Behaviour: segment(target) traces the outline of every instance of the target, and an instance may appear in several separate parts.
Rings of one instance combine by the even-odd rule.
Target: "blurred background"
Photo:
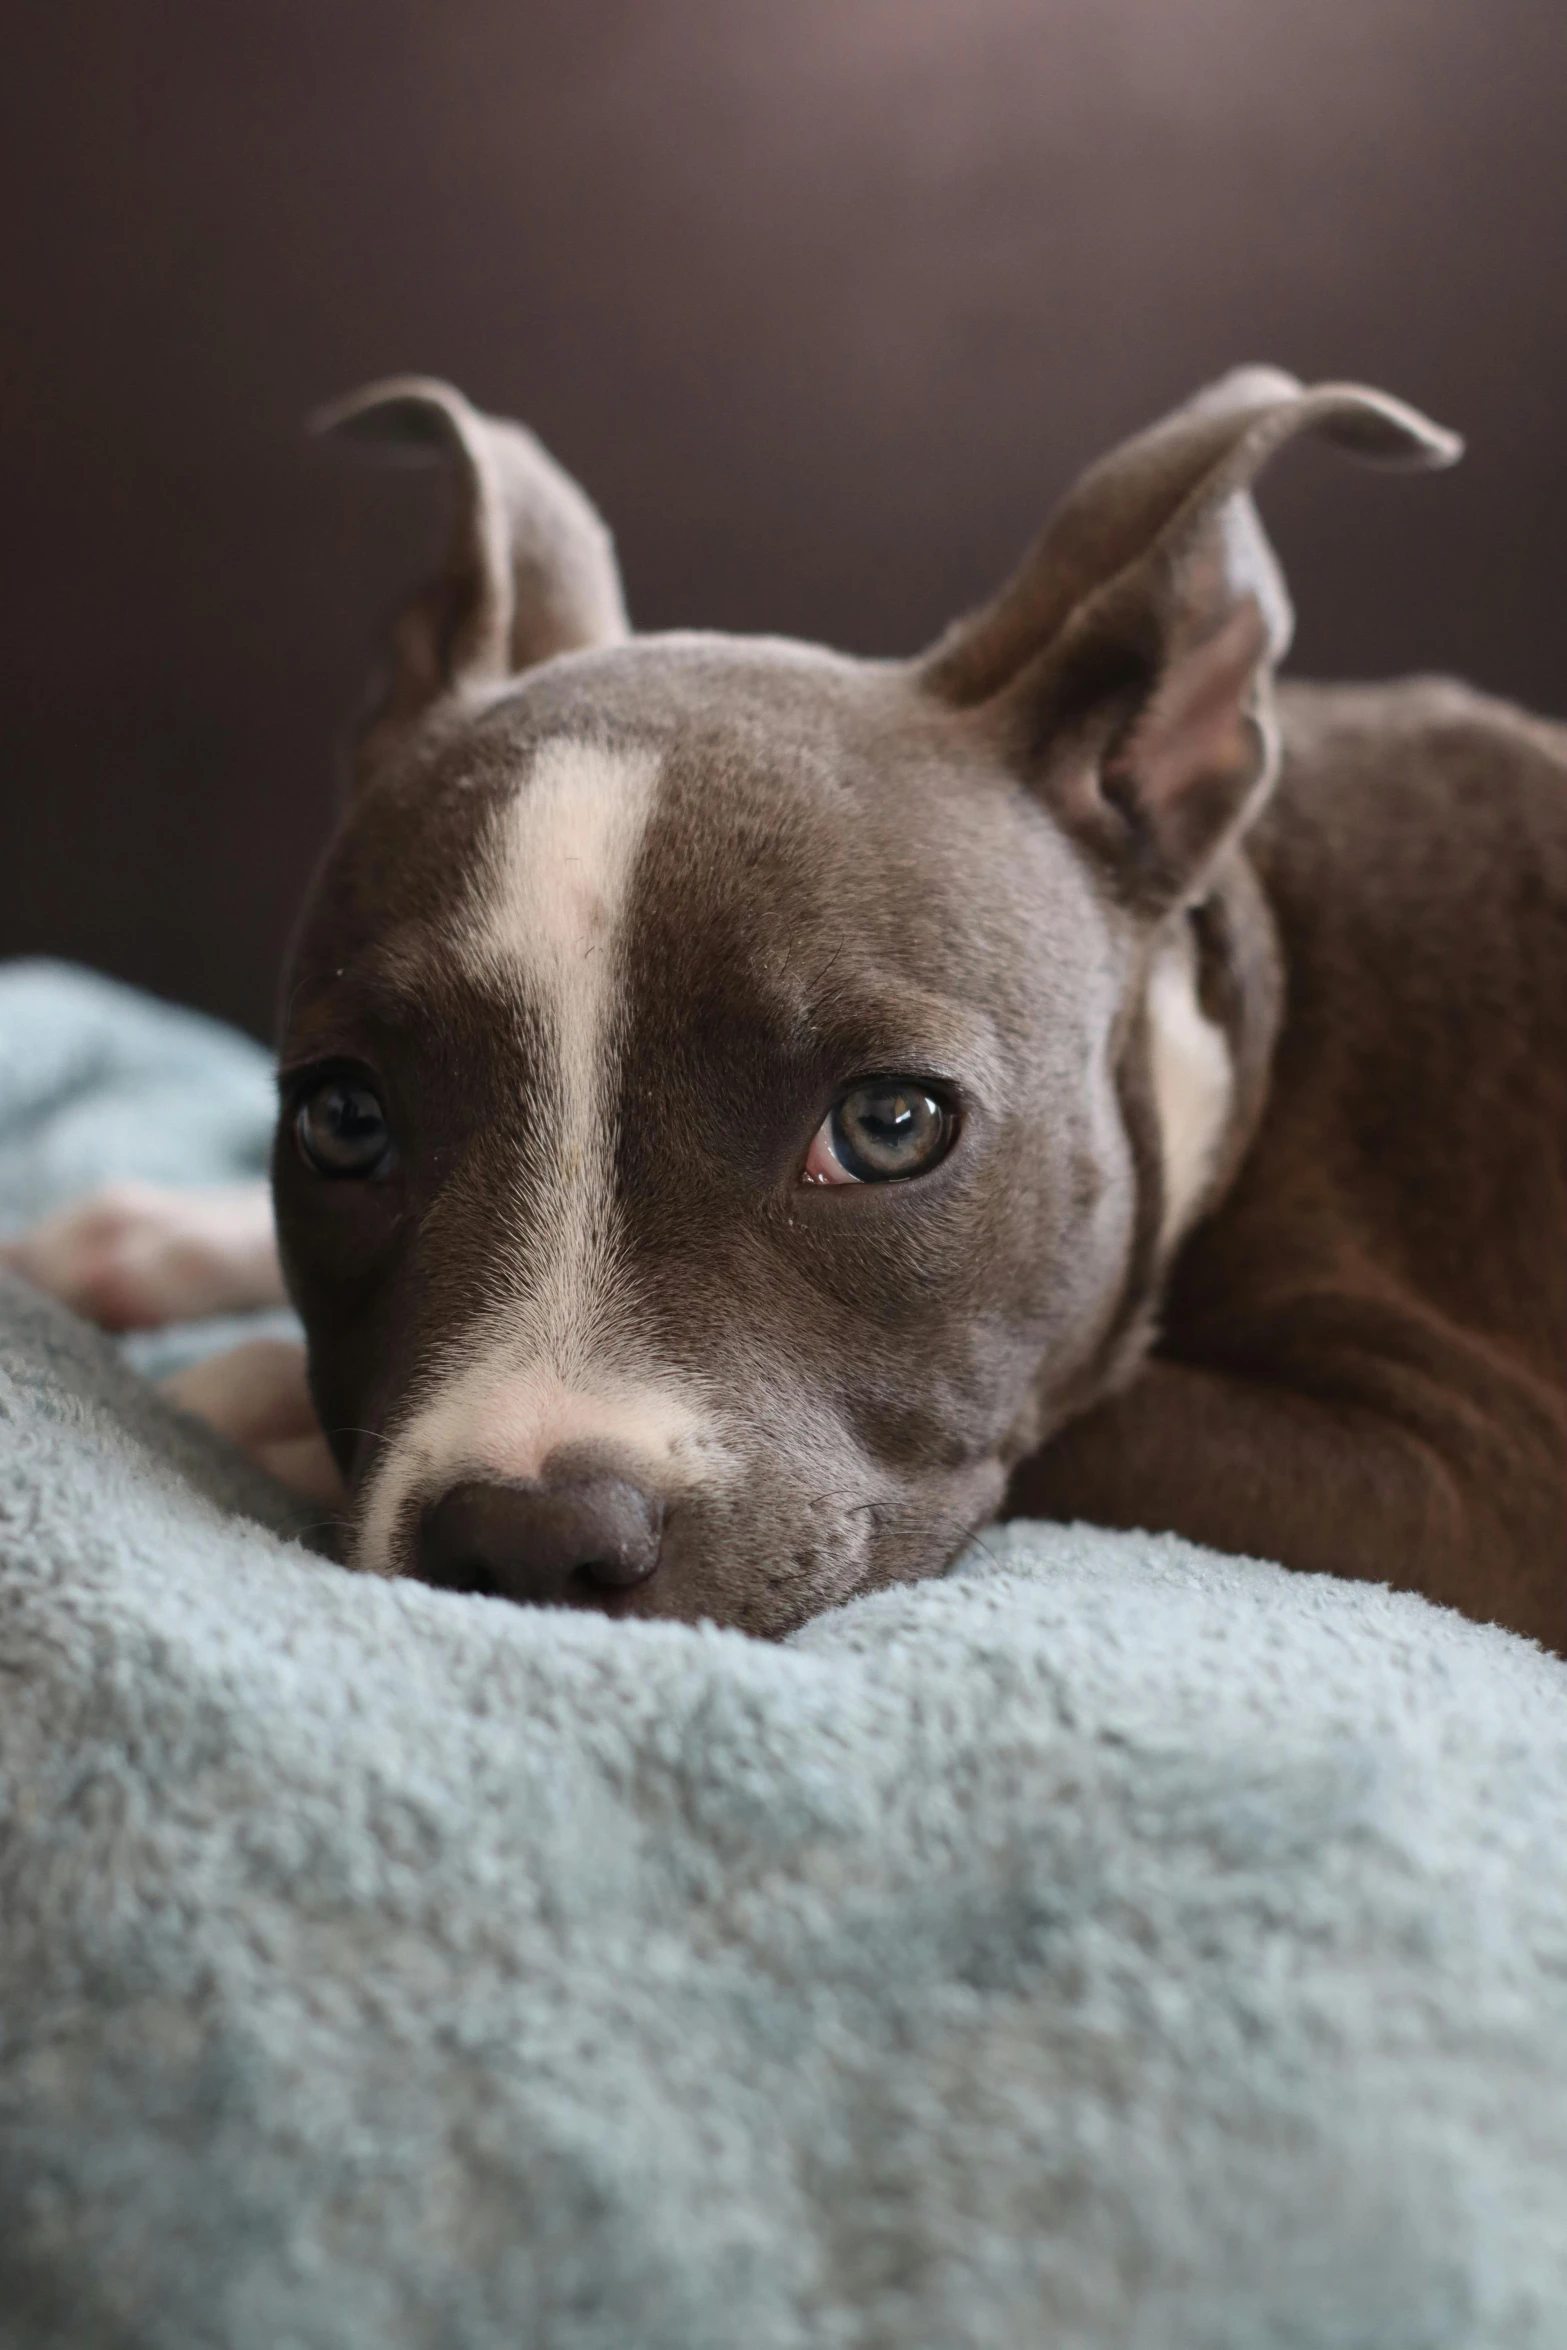
[[[0,389],[6,681],[0,747],[0,951],[70,955],[268,1031],[281,944],[338,790],[341,736],[379,619],[439,548],[441,503],[432,479],[363,469],[301,435],[311,406],[380,372],[436,371],[537,428],[611,518],[638,622],[788,631],[871,652],[912,650],[1002,574],[1075,468],[1208,377],[1244,357],[1383,383],[1470,436],[1466,465],[1438,479],[1384,480],[1306,451],[1282,465],[1264,500],[1301,612],[1295,668],[1344,676],[1443,666],[1548,709],[1567,710],[1561,547],[1567,538],[1567,10],[1522,0],[712,0],[59,0],[9,13],[1,110],[9,323]]]

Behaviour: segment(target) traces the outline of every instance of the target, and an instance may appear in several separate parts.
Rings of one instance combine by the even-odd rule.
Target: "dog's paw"
[[[257,1339],[210,1357],[162,1382],[162,1392],[183,1409],[208,1423],[246,1452],[284,1486],[314,1504],[335,1510],[345,1499],[345,1487],[321,1431],[308,1391],[304,1347],[283,1340]]]
[[[269,1193],[264,1183],[184,1190],[129,1181],[106,1186],[0,1246],[0,1262],[96,1323],[115,1331],[151,1328],[221,1312],[237,1312],[284,1302]]]

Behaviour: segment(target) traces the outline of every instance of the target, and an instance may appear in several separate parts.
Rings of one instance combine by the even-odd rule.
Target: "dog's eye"
[[[885,1182],[909,1178],[927,1172],[947,1154],[956,1133],[956,1119],[952,1110],[919,1082],[885,1078],[855,1086],[838,1101],[815,1135],[803,1172],[804,1182],[820,1185]]]
[[[295,1112],[295,1133],[302,1156],[318,1175],[335,1178],[368,1178],[383,1171],[393,1155],[390,1131],[378,1097],[369,1085],[348,1076],[321,1079],[304,1093]]]

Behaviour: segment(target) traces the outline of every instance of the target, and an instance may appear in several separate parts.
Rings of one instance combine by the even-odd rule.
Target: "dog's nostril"
[[[456,1485],[423,1513],[418,1532],[415,1572],[421,1580],[446,1588],[508,1598],[525,1604],[609,1607],[656,1571],[662,1533],[662,1506],[629,1480],[606,1473],[589,1473],[538,1483],[473,1480]]]

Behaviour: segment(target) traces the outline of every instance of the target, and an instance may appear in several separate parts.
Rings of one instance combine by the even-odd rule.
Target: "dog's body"
[[[1079,1421],[1014,1479],[1016,1510],[1174,1528],[1219,1547],[1398,1585],[1567,1647],[1567,732],[1441,679],[1385,687],[1284,689],[1281,783],[1245,844],[1280,935],[1285,1003],[1260,1130],[1224,1200],[1192,1233],[1172,1269],[1156,1356],[1126,1393]]]
[[[603,526],[532,442],[428,383],[385,387],[343,412],[348,428],[437,441],[457,460],[463,508],[447,578],[404,617],[392,685],[363,743],[356,797],[318,878],[289,973],[275,1198],[285,1264],[309,1334],[312,1396],[348,1484],[358,1563],[511,1596],[723,1620],[772,1633],[857,1590],[938,1570],[996,1506],[1167,1528],[1299,1566],[1392,1580],[1567,1647],[1567,735],[1445,684],[1283,694],[1280,768],[1270,671],[1288,636],[1288,604],[1245,492],[1272,449],[1306,426],[1392,461],[1443,462],[1447,438],[1383,396],[1246,370],[1087,475],[1012,583],[919,663],[861,663],[795,645],[693,637],[629,640]]]

